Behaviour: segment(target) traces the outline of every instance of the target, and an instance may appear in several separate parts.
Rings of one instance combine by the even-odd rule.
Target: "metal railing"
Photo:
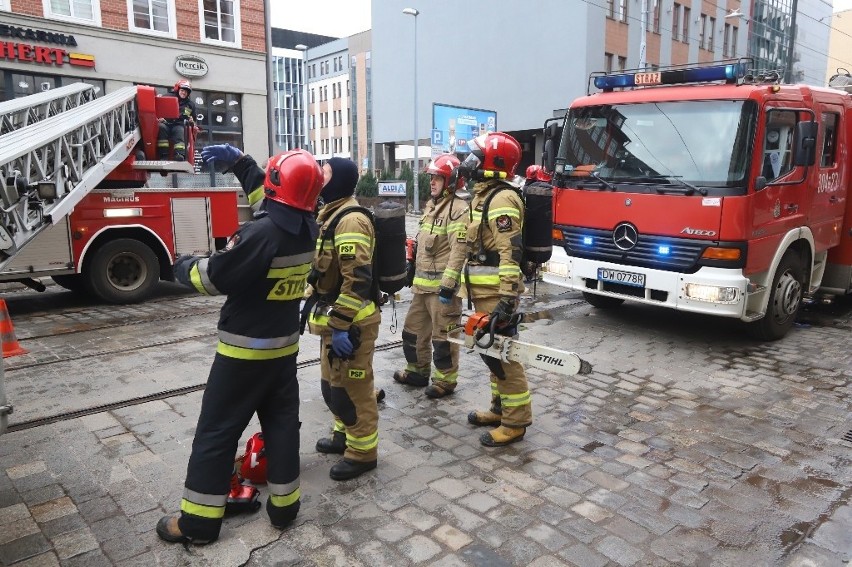
[[[15,130],[46,119],[96,99],[96,93],[93,85],[82,83],[75,83],[70,85],[20,98],[14,99],[0,103],[0,135],[4,135]]]

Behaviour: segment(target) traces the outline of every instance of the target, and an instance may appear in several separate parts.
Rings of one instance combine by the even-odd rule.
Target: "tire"
[[[585,301],[594,307],[600,309],[608,309],[620,306],[624,301],[624,299],[599,295],[587,292],[583,292],[583,297]]]
[[[781,259],[773,279],[766,313],[764,317],[747,325],[748,332],[755,338],[765,341],[773,341],[784,337],[792,327],[801,308],[803,295],[804,270],[799,254],[789,250]]]
[[[125,238],[108,242],[97,250],[87,268],[87,283],[90,290],[95,296],[106,302],[120,304],[140,302],[148,297],[160,279],[160,268],[157,256],[148,246],[139,241]]]
[[[86,292],[86,282],[84,277],[79,274],[67,274],[65,275],[55,275],[51,277],[56,284],[65,289],[74,292]]]

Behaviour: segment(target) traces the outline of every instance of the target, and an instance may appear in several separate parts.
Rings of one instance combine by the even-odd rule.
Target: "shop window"
[[[45,17],[53,19],[82,23],[93,24],[99,26],[101,25],[101,18],[99,0],[43,0],[44,13]]]
[[[243,136],[241,102],[241,95],[228,93],[206,91],[193,89],[190,96],[196,108],[195,122],[199,130],[196,140],[196,154],[205,146],[213,144],[229,143],[237,147],[243,148]],[[171,87],[157,89],[160,94],[165,94],[171,92]]]
[[[127,0],[128,8],[129,30],[138,32],[175,37],[175,13],[174,0]]]
[[[239,10],[239,3],[235,0],[200,0],[199,6],[200,14],[200,19],[203,23],[201,37],[202,41],[209,43],[224,44],[235,47],[240,47]]]

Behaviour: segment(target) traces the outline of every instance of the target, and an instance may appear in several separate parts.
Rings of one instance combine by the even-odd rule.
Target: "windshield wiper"
[[[676,190],[674,187],[667,187],[659,186],[655,188],[658,193],[673,192],[681,193],[687,195],[691,195],[696,192],[705,197],[708,193],[707,189],[699,187],[682,179],[681,176],[673,175],[656,175],[654,176],[645,176],[644,179],[655,180],[665,180],[671,183],[675,183],[679,184],[683,187]]]
[[[599,176],[599,172],[595,171],[591,171],[588,175],[597,181],[604,186],[601,188],[607,188],[613,191],[617,191],[617,187],[612,183]]]

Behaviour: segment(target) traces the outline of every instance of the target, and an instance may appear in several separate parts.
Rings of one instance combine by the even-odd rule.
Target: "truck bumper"
[[[564,286],[574,290],[686,311],[725,317],[744,319],[748,280],[739,269],[730,269],[703,267],[693,274],[683,274],[674,272],[616,264],[567,256],[559,247],[554,247],[553,255],[543,274],[546,282]],[[617,272],[630,274],[632,279],[637,279],[635,275],[643,276],[644,285],[630,285],[600,279],[600,269],[610,270],[610,274]]]

